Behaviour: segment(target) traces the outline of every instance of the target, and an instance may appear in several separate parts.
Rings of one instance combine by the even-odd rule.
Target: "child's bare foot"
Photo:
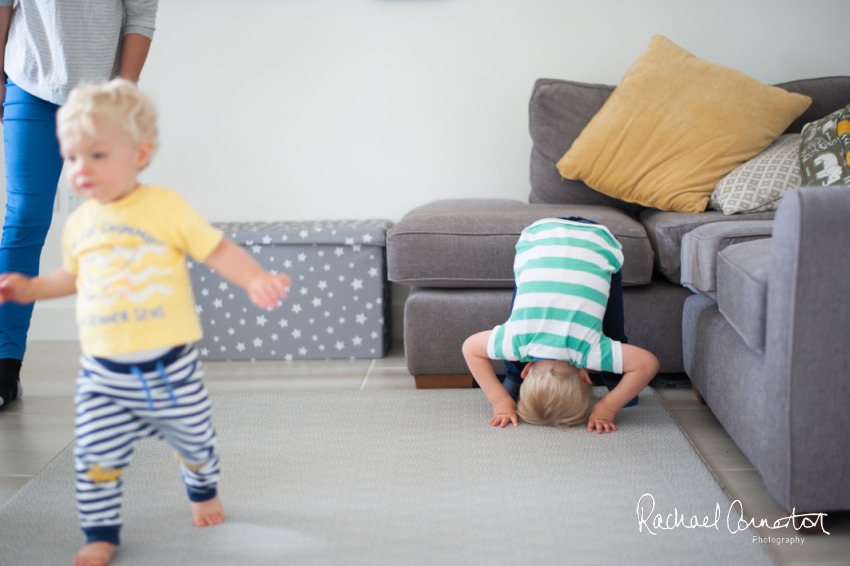
[[[190,502],[192,507],[193,515],[194,525],[199,527],[216,525],[224,521],[224,514],[223,507],[217,495],[214,498],[200,502]]]
[[[88,544],[80,549],[75,558],[75,566],[104,566],[110,562],[117,548],[116,546],[110,543],[100,541]]]

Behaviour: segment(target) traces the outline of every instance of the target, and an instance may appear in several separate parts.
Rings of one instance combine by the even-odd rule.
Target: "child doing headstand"
[[[607,228],[581,217],[540,219],[523,231],[517,244],[514,265],[516,288],[510,316],[505,324],[469,337],[463,345],[464,356],[473,375],[493,407],[492,425],[504,427],[509,423],[518,424],[518,415],[527,422],[540,425],[573,426],[588,421],[588,431],[615,432],[614,418],[619,409],[636,402],[636,396],[656,374],[659,364],[654,355],[647,351],[625,343],[622,319],[622,303],[619,272],[623,262],[621,246]],[[592,407],[591,381],[587,369],[599,371],[610,392]],[[499,381],[491,365],[490,359],[504,360],[508,375],[503,386]],[[614,277],[617,297],[611,296],[614,316],[606,313]],[[614,328],[619,341],[612,339],[603,332],[604,327]]]
[[[137,175],[148,165],[157,144],[156,110],[129,80],[116,79],[107,83],[73,90],[57,117],[58,136],[71,187],[86,200],[68,219],[63,234],[63,267],[46,276],[31,278],[12,273],[0,276],[0,302],[25,303],[77,293],[77,316],[82,353],[75,400],[77,406],[75,454],[79,516],[87,541],[75,558],[77,566],[102,566],[110,561],[119,543],[122,471],[129,464],[136,442],[145,437],[164,438],[179,459],[196,526],[215,525],[225,519],[217,493],[219,463],[208,395],[201,381],[202,367],[194,344],[201,336],[185,255],[207,264],[228,280],[244,288],[257,307],[272,308],[286,296],[290,278],[269,273],[204,220],[176,192],[160,187],[139,185]]]

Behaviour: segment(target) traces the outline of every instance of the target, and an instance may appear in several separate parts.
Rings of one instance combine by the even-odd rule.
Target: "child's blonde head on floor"
[[[123,128],[137,145],[150,141],[154,151],[158,144],[157,112],[152,102],[130,81],[118,78],[105,83],[81,86],[72,90],[67,101],[57,112],[57,132],[60,140],[78,139],[82,137],[98,138],[98,122],[106,119]]]
[[[532,363],[521,387],[517,413],[524,421],[530,424],[545,426],[554,426],[561,428],[578,425],[586,422],[591,408],[592,393],[590,384],[581,379],[579,371],[576,367],[566,363],[555,365]]]

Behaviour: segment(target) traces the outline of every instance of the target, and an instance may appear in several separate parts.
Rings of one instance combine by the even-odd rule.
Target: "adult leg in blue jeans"
[[[624,325],[624,307],[622,295],[622,274],[618,270],[612,277],[608,301],[602,323],[602,333],[610,339],[624,343],[628,343]],[[518,401],[522,380],[521,373],[527,363],[521,362],[505,361],[505,378],[503,385],[514,400]],[[607,372],[600,372],[600,377],[610,392],[620,381],[623,375]],[[599,223],[579,217],[566,217],[562,219],[592,224]],[[637,396],[627,403],[625,407],[633,406],[639,401]],[[515,285],[511,305],[512,311],[517,289]]]
[[[40,255],[52,218],[56,190],[63,163],[56,134],[55,116],[59,107],[27,93],[7,79],[3,124],[7,190],[6,214],[0,246],[0,273],[19,272],[31,277],[38,275]],[[5,404],[18,396],[19,374],[32,312],[32,305],[0,304],[0,398]]]

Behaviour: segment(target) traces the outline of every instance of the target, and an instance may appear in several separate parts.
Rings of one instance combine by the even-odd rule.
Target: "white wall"
[[[397,221],[411,208],[439,198],[527,198],[530,142],[527,130],[527,103],[535,78],[544,77],[616,84],[655,34],[661,33],[698,56],[743,71],[766,83],[848,73],[850,2],[843,0],[718,0],[700,3],[677,0],[614,1],[514,0],[161,0],[156,35],[140,87],[154,96],[161,112],[162,148],[143,180],[176,187],[210,220],[385,218]],[[72,318],[58,319],[71,302],[40,305],[32,333],[33,338],[65,337]],[[47,270],[59,264],[57,230],[52,230],[43,265]],[[64,202],[56,224],[66,217]]]

